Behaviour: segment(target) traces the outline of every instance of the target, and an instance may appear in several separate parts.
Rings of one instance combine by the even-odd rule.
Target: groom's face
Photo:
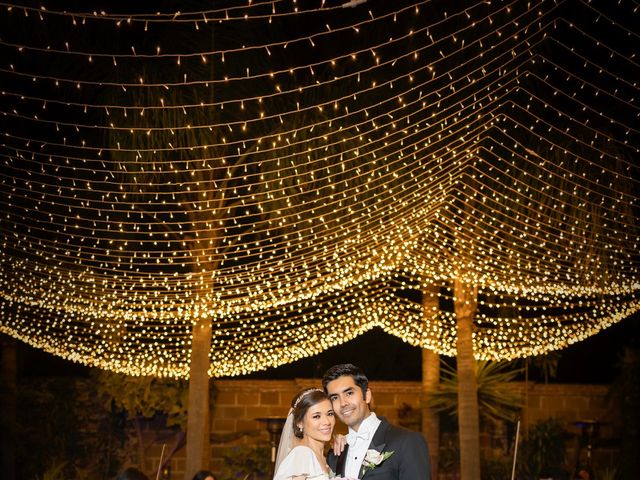
[[[370,413],[369,406],[371,399],[371,391],[367,390],[364,396],[361,389],[355,382],[351,376],[341,376],[327,384],[327,392],[332,404],[334,411],[342,422],[356,431],[364,419],[368,417]]]

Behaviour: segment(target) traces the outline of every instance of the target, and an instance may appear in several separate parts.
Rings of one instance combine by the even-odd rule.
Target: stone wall
[[[525,435],[528,426],[545,419],[552,417],[559,419],[573,436],[568,448],[567,457],[571,461],[570,466],[575,466],[580,443],[588,432],[591,425],[595,425],[597,429],[594,440],[598,447],[592,450],[593,456],[593,463],[597,465],[612,465],[616,454],[617,431],[619,431],[620,419],[616,410],[607,405],[607,394],[609,387],[605,385],[530,384],[527,390],[523,383],[515,386],[521,393],[525,399],[527,407],[523,412],[523,422]],[[586,461],[587,450],[583,448],[580,452],[581,461]]]
[[[292,380],[225,380],[215,381],[218,393],[211,417],[212,446],[211,451],[211,466],[214,471],[220,471],[223,462],[222,457],[238,445],[268,444],[270,438],[265,423],[257,418],[286,416],[292,396],[301,389],[312,386],[319,386],[320,381],[316,379],[296,379]],[[599,438],[604,439],[613,438],[617,421],[615,413],[606,408],[607,386],[563,385],[550,385],[530,384],[528,389],[521,383],[514,383],[514,388],[522,394],[527,406],[523,412],[522,431],[526,432],[527,425],[552,417],[559,418],[576,437],[568,453],[570,459],[575,458],[581,428],[577,422],[589,420],[601,422]],[[377,413],[386,417],[393,423],[399,423],[399,410],[407,405],[417,409],[420,404],[421,384],[417,382],[402,382],[372,381],[373,405]],[[184,467],[184,448],[171,459],[171,478],[182,480]],[[613,455],[613,450],[599,448],[594,453],[608,459]],[[160,446],[150,459],[156,466],[160,452]],[[344,427],[339,427],[337,431],[344,431]]]

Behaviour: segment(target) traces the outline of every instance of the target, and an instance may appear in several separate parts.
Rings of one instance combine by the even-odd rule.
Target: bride
[[[316,388],[304,389],[294,396],[286,422],[283,428],[275,466],[274,480],[323,480],[331,478],[332,474],[326,462],[324,451],[325,443],[330,441],[335,424],[335,418],[331,403],[324,391]]]

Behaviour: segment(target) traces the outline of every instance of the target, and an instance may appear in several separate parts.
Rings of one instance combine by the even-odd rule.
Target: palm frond
[[[522,400],[512,387],[511,384],[523,370],[519,368],[514,368],[511,362],[501,362],[477,361],[476,375],[478,390],[478,403],[481,417],[488,419],[513,421],[522,407]],[[432,393],[426,403],[437,412],[443,412],[453,416],[457,416],[458,398],[458,379],[456,371],[450,366],[443,363],[441,368],[442,374],[441,380],[438,390]]]

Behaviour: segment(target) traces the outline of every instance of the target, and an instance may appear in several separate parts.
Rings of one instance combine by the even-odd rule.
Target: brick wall
[[[605,385],[578,385],[558,384],[544,385],[530,384],[527,391],[522,383],[513,386],[518,389],[525,399],[527,407],[523,412],[524,433],[526,434],[527,426],[550,417],[554,417],[560,420],[568,432],[574,436],[568,444],[567,457],[571,467],[575,466],[580,443],[583,433],[586,433],[587,422],[597,422],[597,432],[595,440],[598,446],[593,452],[593,464],[598,465],[612,465],[617,453],[616,443],[620,420],[616,409],[607,404],[607,394],[609,387]],[[584,460],[587,451],[583,449],[580,456]]]

